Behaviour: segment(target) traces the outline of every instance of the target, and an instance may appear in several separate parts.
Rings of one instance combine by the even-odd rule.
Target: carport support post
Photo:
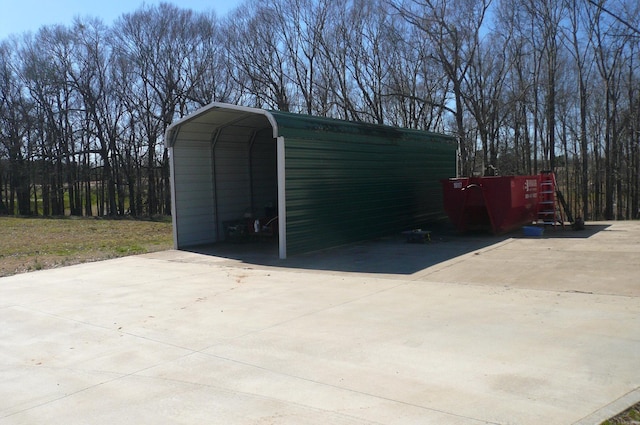
[[[174,148],[173,146],[175,142],[177,132],[177,128],[172,134],[173,138],[169,139],[169,155],[170,177],[171,201],[172,228],[173,244],[173,249],[179,249],[178,236],[177,209],[176,205],[175,180]]]
[[[285,179],[285,142],[284,137],[280,136],[276,139],[277,147],[277,173],[278,211],[278,223],[279,245],[279,259],[286,259],[287,255],[286,248],[286,202]]]

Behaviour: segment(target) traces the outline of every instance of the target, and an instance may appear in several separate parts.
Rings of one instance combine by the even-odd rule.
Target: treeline
[[[640,218],[640,4],[635,0],[482,0],[263,0],[247,2],[223,19],[168,4],[147,5],[107,26],[98,19],[79,18],[70,26],[46,26],[34,34],[17,34],[0,43],[0,213],[28,215],[154,215],[171,213],[168,154],[163,138],[166,128],[173,121],[213,101],[449,133],[458,136],[460,147],[460,174],[525,174],[554,169],[576,214],[590,220]]]

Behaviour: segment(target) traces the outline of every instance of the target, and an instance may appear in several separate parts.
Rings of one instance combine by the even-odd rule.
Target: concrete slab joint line
[[[640,222],[589,222],[584,232],[545,232],[544,238],[447,235],[428,244],[407,244],[402,235],[273,262],[257,255],[245,257],[204,252],[167,251],[0,278],[0,424],[224,423],[229,424],[441,424],[596,425],[640,401],[640,284]]]

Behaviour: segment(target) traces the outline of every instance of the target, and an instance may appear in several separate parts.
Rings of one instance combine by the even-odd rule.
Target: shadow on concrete
[[[588,238],[607,228],[607,225],[587,225],[584,230],[574,231],[570,226],[545,229],[543,236],[537,237],[525,236],[521,230],[502,235],[495,235],[484,233],[459,235],[450,225],[439,225],[432,227],[431,242],[419,243],[408,243],[405,237],[399,234],[311,253],[291,256],[285,260],[278,259],[278,247],[275,241],[232,243],[221,243],[193,248],[188,251],[230,259],[249,264],[299,269],[378,274],[410,275],[435,265],[478,250],[487,248],[510,238],[545,239],[554,238]]]
[[[447,260],[493,245],[511,237],[510,235],[497,236],[484,233],[480,234],[458,235],[451,226],[438,225],[431,228],[431,241],[423,243],[409,243],[404,235],[399,234],[311,253],[291,256],[285,260],[279,260],[277,243],[273,242],[221,243],[189,249],[193,252],[236,260],[249,264],[299,269],[362,273],[409,275]]]

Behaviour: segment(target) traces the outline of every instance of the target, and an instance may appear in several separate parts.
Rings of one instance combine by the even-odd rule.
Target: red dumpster
[[[450,219],[460,232],[465,232],[475,230],[488,230],[496,234],[505,233],[531,223],[537,219],[538,205],[538,176],[498,176],[454,178],[442,180],[444,208]]]

